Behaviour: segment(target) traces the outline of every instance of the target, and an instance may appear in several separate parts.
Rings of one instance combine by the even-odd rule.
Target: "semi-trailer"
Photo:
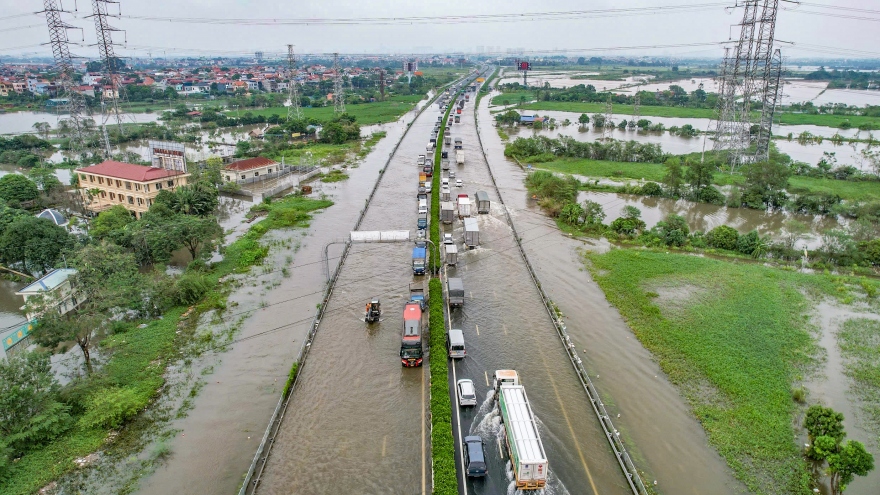
[[[545,487],[548,473],[548,460],[539,433],[536,420],[524,388],[520,383],[516,370],[496,370],[493,376],[495,397],[498,402],[505,433],[507,449],[513,470],[516,489],[524,490],[537,490]]]

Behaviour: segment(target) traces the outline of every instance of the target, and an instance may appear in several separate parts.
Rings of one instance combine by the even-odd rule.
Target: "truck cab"
[[[493,375],[492,381],[494,389],[497,391],[501,385],[520,385],[518,374],[515,370],[496,370]]]

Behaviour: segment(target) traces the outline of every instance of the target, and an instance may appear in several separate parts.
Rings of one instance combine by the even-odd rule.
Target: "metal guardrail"
[[[624,474],[632,491],[636,495],[648,495],[646,487],[620,437],[620,433],[614,426],[597,390],[591,380],[569,336],[562,320],[557,316],[554,304],[544,290],[534,270],[522,245],[521,239],[517,231],[498,187],[490,166],[480,135],[478,121],[478,110],[475,105],[474,112],[477,129],[477,135],[482,155],[494,187],[501,203],[508,223],[513,232],[515,241],[529,273],[572,364],[580,379],[607,439]]]
[[[351,248],[350,241],[345,247],[335,270],[328,283],[308,334],[302,345],[294,363],[299,363],[297,371],[286,398],[282,395],[273,413],[264,435],[239,491],[239,495],[251,495],[255,493],[258,487],[267,461],[288,405],[293,395],[308,356],[308,352],[319,327],[323,315],[332,295],[335,284]],[[370,204],[380,184],[385,171],[411,128],[412,123],[407,126],[403,134],[390,153],[370,194],[366,200],[353,230],[358,230],[368,210]],[[442,93],[442,89],[455,83],[455,81],[441,88],[430,102],[423,106],[414,118],[413,123],[425,112]]]

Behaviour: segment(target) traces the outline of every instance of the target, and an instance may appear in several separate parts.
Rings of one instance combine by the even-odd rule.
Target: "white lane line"
[[[386,434],[383,438],[382,449],[382,456],[383,458],[387,455],[386,454],[387,436]]]
[[[496,437],[498,448],[500,453],[501,459],[504,459],[504,451],[499,437]]]
[[[476,332],[479,337],[479,334],[480,336],[479,329],[478,325],[475,325]]]
[[[455,400],[452,405],[455,412],[456,421],[458,433],[458,444],[461,450],[461,469],[460,471],[462,479],[461,485],[463,489],[463,495],[467,495],[468,493],[467,487],[466,468],[464,461],[463,446],[461,431],[460,408],[458,407],[457,400]],[[455,360],[450,360],[452,365],[453,379],[453,386],[457,386],[457,379],[456,364]],[[448,296],[445,300],[445,303],[447,312],[446,314],[450,316],[447,320],[449,325],[448,329],[451,329],[451,310],[450,311]],[[448,274],[444,266],[444,274],[448,279]],[[457,391],[453,396],[457,399]]]
[[[491,385],[490,384],[488,378],[487,370],[484,370],[484,374],[487,387]]]
[[[507,335],[508,333],[506,325],[502,325],[503,327],[504,334]]]

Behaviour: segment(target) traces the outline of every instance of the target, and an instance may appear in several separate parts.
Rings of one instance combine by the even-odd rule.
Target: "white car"
[[[449,175],[447,176],[451,179],[454,179],[455,177],[455,171],[449,171]]]
[[[477,406],[477,400],[473,381],[469,379],[461,379],[457,381],[457,392],[460,406]]]
[[[443,244],[448,244],[446,245],[454,244],[453,237],[454,236],[450,233],[444,233],[443,236]]]
[[[431,193],[432,190],[432,186],[430,182],[427,182],[425,186],[425,192],[427,193]]]
[[[461,179],[457,179],[455,183],[456,187],[463,187],[463,181]]]

